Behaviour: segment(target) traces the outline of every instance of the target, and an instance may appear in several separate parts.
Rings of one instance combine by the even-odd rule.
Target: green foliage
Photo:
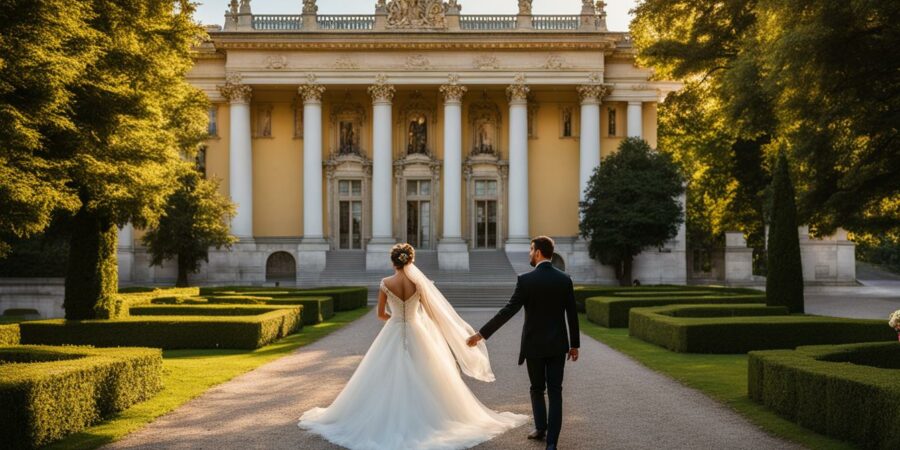
[[[766,292],[767,304],[787,306],[794,313],[802,313],[804,309],[803,278],[794,191],[789,172],[787,157],[782,151],[779,156],[772,183],[772,203],[768,247],[768,272],[766,280]]]
[[[181,297],[179,303],[167,303],[168,298],[154,299],[153,305],[135,306],[130,309],[130,315],[135,316],[178,315],[201,316],[231,316],[236,315],[259,314],[270,311],[270,308],[245,304],[240,301],[230,303],[227,298],[222,297],[216,302],[204,302],[199,298]],[[333,300],[329,297],[285,297],[266,300],[259,305],[279,306],[302,305],[302,319],[305,326],[319,323],[334,316]]]
[[[254,297],[262,297],[277,298],[282,296],[293,297],[314,297],[327,296],[334,299],[334,311],[346,311],[366,306],[368,301],[368,289],[363,286],[333,286],[299,289],[275,288],[266,288],[251,286],[221,286],[219,287],[200,287],[200,295],[209,297],[221,296],[248,295]]]
[[[881,266],[896,273],[900,273],[900,233],[884,233],[879,235],[867,234],[854,234],[853,239],[856,244],[856,251],[857,259]]]
[[[0,277],[19,278],[61,278],[65,276],[68,257],[70,236],[63,226],[63,220],[56,220],[51,223],[50,227],[41,232],[26,238],[12,237],[3,238],[9,246],[9,251],[5,257],[0,257]]]
[[[110,320],[69,321],[61,320],[34,321],[20,324],[22,342],[30,344],[64,345],[92,345],[102,347],[127,346],[142,346],[168,349],[191,348],[224,348],[247,349],[259,348],[297,331],[302,327],[302,305],[289,307],[268,307],[269,312],[246,316],[144,316]]]
[[[228,222],[236,212],[235,205],[219,193],[219,180],[205,178],[192,167],[182,167],[179,179],[179,186],[169,197],[166,203],[165,212],[156,226],[148,230],[142,239],[152,257],[151,265],[161,266],[166,259],[173,259],[177,262],[178,274],[176,286],[183,287],[188,286],[188,276],[199,271],[201,261],[208,261],[208,248],[230,247],[238,239],[230,234]]]
[[[634,308],[669,305],[690,304],[743,304],[747,303],[764,302],[764,296],[760,293],[741,295],[727,294],[729,293],[702,295],[682,295],[678,293],[666,295],[654,295],[643,297],[626,296],[622,297],[589,297],[585,302],[587,316],[589,320],[602,326],[613,328],[628,327],[630,319],[630,310]]]
[[[683,179],[668,154],[654,152],[645,141],[637,138],[626,138],[620,145],[618,151],[606,157],[595,170],[588,183],[581,208],[582,218],[578,228],[582,237],[589,239],[589,253],[592,258],[614,268],[622,286],[631,286],[631,271],[633,258],[647,247],[659,247],[676,235],[684,216],[677,198],[684,192]]]
[[[116,225],[109,216],[103,216],[81,209],[72,220],[72,236],[65,280],[65,294],[64,305],[67,319],[76,320],[104,317],[103,311],[109,311],[113,316],[120,310],[115,296],[118,286],[118,272],[117,259],[118,231]]]
[[[19,344],[20,340],[20,332],[18,324],[0,324],[0,345],[15,345]]]
[[[678,296],[692,296],[735,294],[742,294],[759,295],[760,291],[749,288],[734,288],[715,286],[653,285],[645,285],[624,288],[619,286],[593,285],[575,285],[574,292],[578,312],[585,312],[585,299],[592,297],[627,297],[632,298],[641,297]]]
[[[10,308],[3,311],[3,316],[16,316],[37,315],[41,314],[35,309],[29,308]]]
[[[215,295],[206,297],[209,303],[238,304],[264,304],[267,299],[269,298],[260,296],[230,295]]]
[[[896,341],[888,343],[872,343],[832,346],[801,347],[795,350],[779,350],[750,352],[748,368],[748,392],[751,399],[766,406],[786,418],[821,433],[854,442],[863,448],[874,449],[900,449],[900,432],[896,425],[900,420],[900,383],[895,370],[883,370],[881,363],[887,363],[890,368],[897,369],[896,361],[900,360],[900,345]]]
[[[148,399],[161,390],[162,358],[160,350],[134,348],[100,349],[74,347],[13,346],[0,348],[0,404],[4,405],[0,410],[0,448],[9,449],[38,448],[71,433],[79,431],[136,403]]]
[[[800,315],[782,315],[785,311],[784,306],[710,306],[705,308],[692,305],[688,311],[678,313],[679,306],[635,308],[630,311],[629,330],[630,335],[677,352],[698,353],[743,353],[753,350],[793,348],[802,345],[831,344],[897,340],[897,335],[882,320],[850,319]],[[722,317],[714,317],[717,313]]]
[[[659,147],[672,153],[688,175],[691,190],[688,200],[689,234],[692,246],[715,246],[723,231],[742,230],[756,251],[755,262],[761,262],[763,210],[767,172],[764,156],[784,147],[796,163],[800,220],[825,235],[839,225],[856,232],[897,232],[900,215],[900,146],[896,145],[900,120],[900,76],[896,61],[900,59],[900,36],[893,25],[900,19],[900,6],[893,0],[853,0],[842,2],[775,0],[644,0],[636,7],[631,29],[640,62],[655,69],[656,77],[683,80],[686,89],[669,97],[659,110]]]

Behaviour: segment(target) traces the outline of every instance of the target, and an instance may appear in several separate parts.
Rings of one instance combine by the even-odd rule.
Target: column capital
[[[522,103],[527,103],[527,96],[530,90],[528,86],[525,84],[526,78],[523,73],[520,73],[515,76],[513,84],[509,85],[506,90],[507,95],[509,102],[517,104]]]
[[[217,87],[222,95],[228,100],[233,103],[249,103],[251,98],[252,88],[249,86],[242,83],[242,75],[239,73],[228,73],[226,77],[226,83]]]
[[[601,84],[587,84],[585,85],[580,85],[576,88],[580,100],[582,104],[599,103],[603,97],[609,95],[611,88],[610,86]]]
[[[389,103],[392,101],[395,91],[395,89],[393,85],[387,83],[387,76],[383,74],[378,74],[374,84],[368,88],[368,93],[372,96],[374,103]]]
[[[452,74],[448,77],[450,83],[440,86],[439,90],[443,95],[446,103],[459,103],[467,91],[466,87],[458,84],[459,78],[457,74]]]
[[[631,100],[626,103],[630,106],[642,106],[643,102],[639,100]]]
[[[303,99],[305,103],[320,103],[323,94],[325,90],[325,87],[318,84],[315,75],[309,74],[307,77],[307,83],[303,84],[298,87],[298,93]]]

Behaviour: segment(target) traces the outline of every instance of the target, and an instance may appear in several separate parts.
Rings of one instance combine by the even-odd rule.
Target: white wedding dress
[[[466,374],[484,381],[494,381],[483,342],[476,348],[465,347],[464,334],[475,332],[455,312],[440,292],[410,263],[404,270],[417,287],[417,292],[405,300],[398,298],[382,284],[391,316],[373,342],[346,386],[329,407],[311,409],[303,414],[298,425],[322,436],[333,443],[355,450],[446,449],[459,449],[471,447],[527,422],[530,417],[508,412],[494,412],[479,401],[464,382],[460,374],[460,366]]]

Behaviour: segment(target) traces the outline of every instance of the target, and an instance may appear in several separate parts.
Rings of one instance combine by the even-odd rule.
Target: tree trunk
[[[117,244],[118,230],[115,224],[106,216],[95,212],[89,212],[81,209],[72,220],[72,231],[65,283],[65,295],[64,304],[66,319],[73,320],[93,319],[97,317],[95,308],[99,302],[110,302],[118,290]]]
[[[182,254],[178,254],[177,259],[177,276],[176,287],[188,287],[188,271],[187,269],[188,265],[185,260]]]
[[[632,282],[632,274],[633,256],[625,256],[621,264],[620,278],[619,279],[620,286],[631,286]]]

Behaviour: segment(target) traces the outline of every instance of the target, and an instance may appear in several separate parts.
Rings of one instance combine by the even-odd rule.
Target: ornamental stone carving
[[[242,77],[240,73],[229,73],[226,77],[226,81],[225,85],[218,86],[218,88],[223,97],[232,102],[249,102],[251,97],[252,88],[242,83]]]
[[[388,102],[392,101],[395,91],[394,86],[387,83],[387,76],[383,74],[380,74],[376,76],[375,84],[368,88],[369,93],[375,102]]]
[[[322,96],[325,90],[325,87],[318,84],[315,75],[309,74],[307,77],[307,83],[299,86],[298,91],[299,95],[303,98],[304,102],[321,102]]]
[[[449,83],[441,86],[439,89],[443,95],[446,102],[460,102],[462,98],[467,91],[466,87],[458,84],[459,78],[457,74],[451,74],[449,77]]]
[[[446,16],[447,10],[447,5],[440,0],[392,0],[386,4],[387,17],[387,28],[392,29],[445,29],[447,26]]]
[[[318,8],[316,4],[316,0],[303,0],[302,14],[308,15],[311,14],[317,14]]]
[[[359,65],[356,61],[346,55],[342,55],[335,60],[334,67],[338,69],[358,69]]]
[[[421,54],[414,54],[416,55],[411,55],[406,58],[405,65],[406,69],[421,69],[426,68],[430,66],[430,62],[428,58]]]
[[[287,58],[281,54],[276,56],[270,56],[265,59],[266,68],[279,70],[286,68],[288,64]]]
[[[519,15],[532,15],[532,0],[518,0]]]
[[[604,97],[608,95],[611,90],[609,86],[600,84],[590,84],[586,85],[581,85],[576,88],[580,99],[582,103],[589,102],[599,102]]]
[[[565,68],[568,66],[564,58],[556,54],[552,54],[548,56],[546,61],[543,67],[546,69],[556,70]]]
[[[507,92],[507,96],[510,102],[516,101],[517,102],[527,102],[527,97],[530,90],[528,86],[525,84],[526,78],[524,74],[520,73],[515,76],[513,84],[507,87],[506,92]]]
[[[478,55],[473,58],[473,65],[476,69],[483,70],[499,69],[499,60],[495,55],[483,54],[482,55]]]
[[[589,74],[589,83],[594,84],[599,84],[603,82],[603,78],[601,74],[598,72],[593,72]]]

